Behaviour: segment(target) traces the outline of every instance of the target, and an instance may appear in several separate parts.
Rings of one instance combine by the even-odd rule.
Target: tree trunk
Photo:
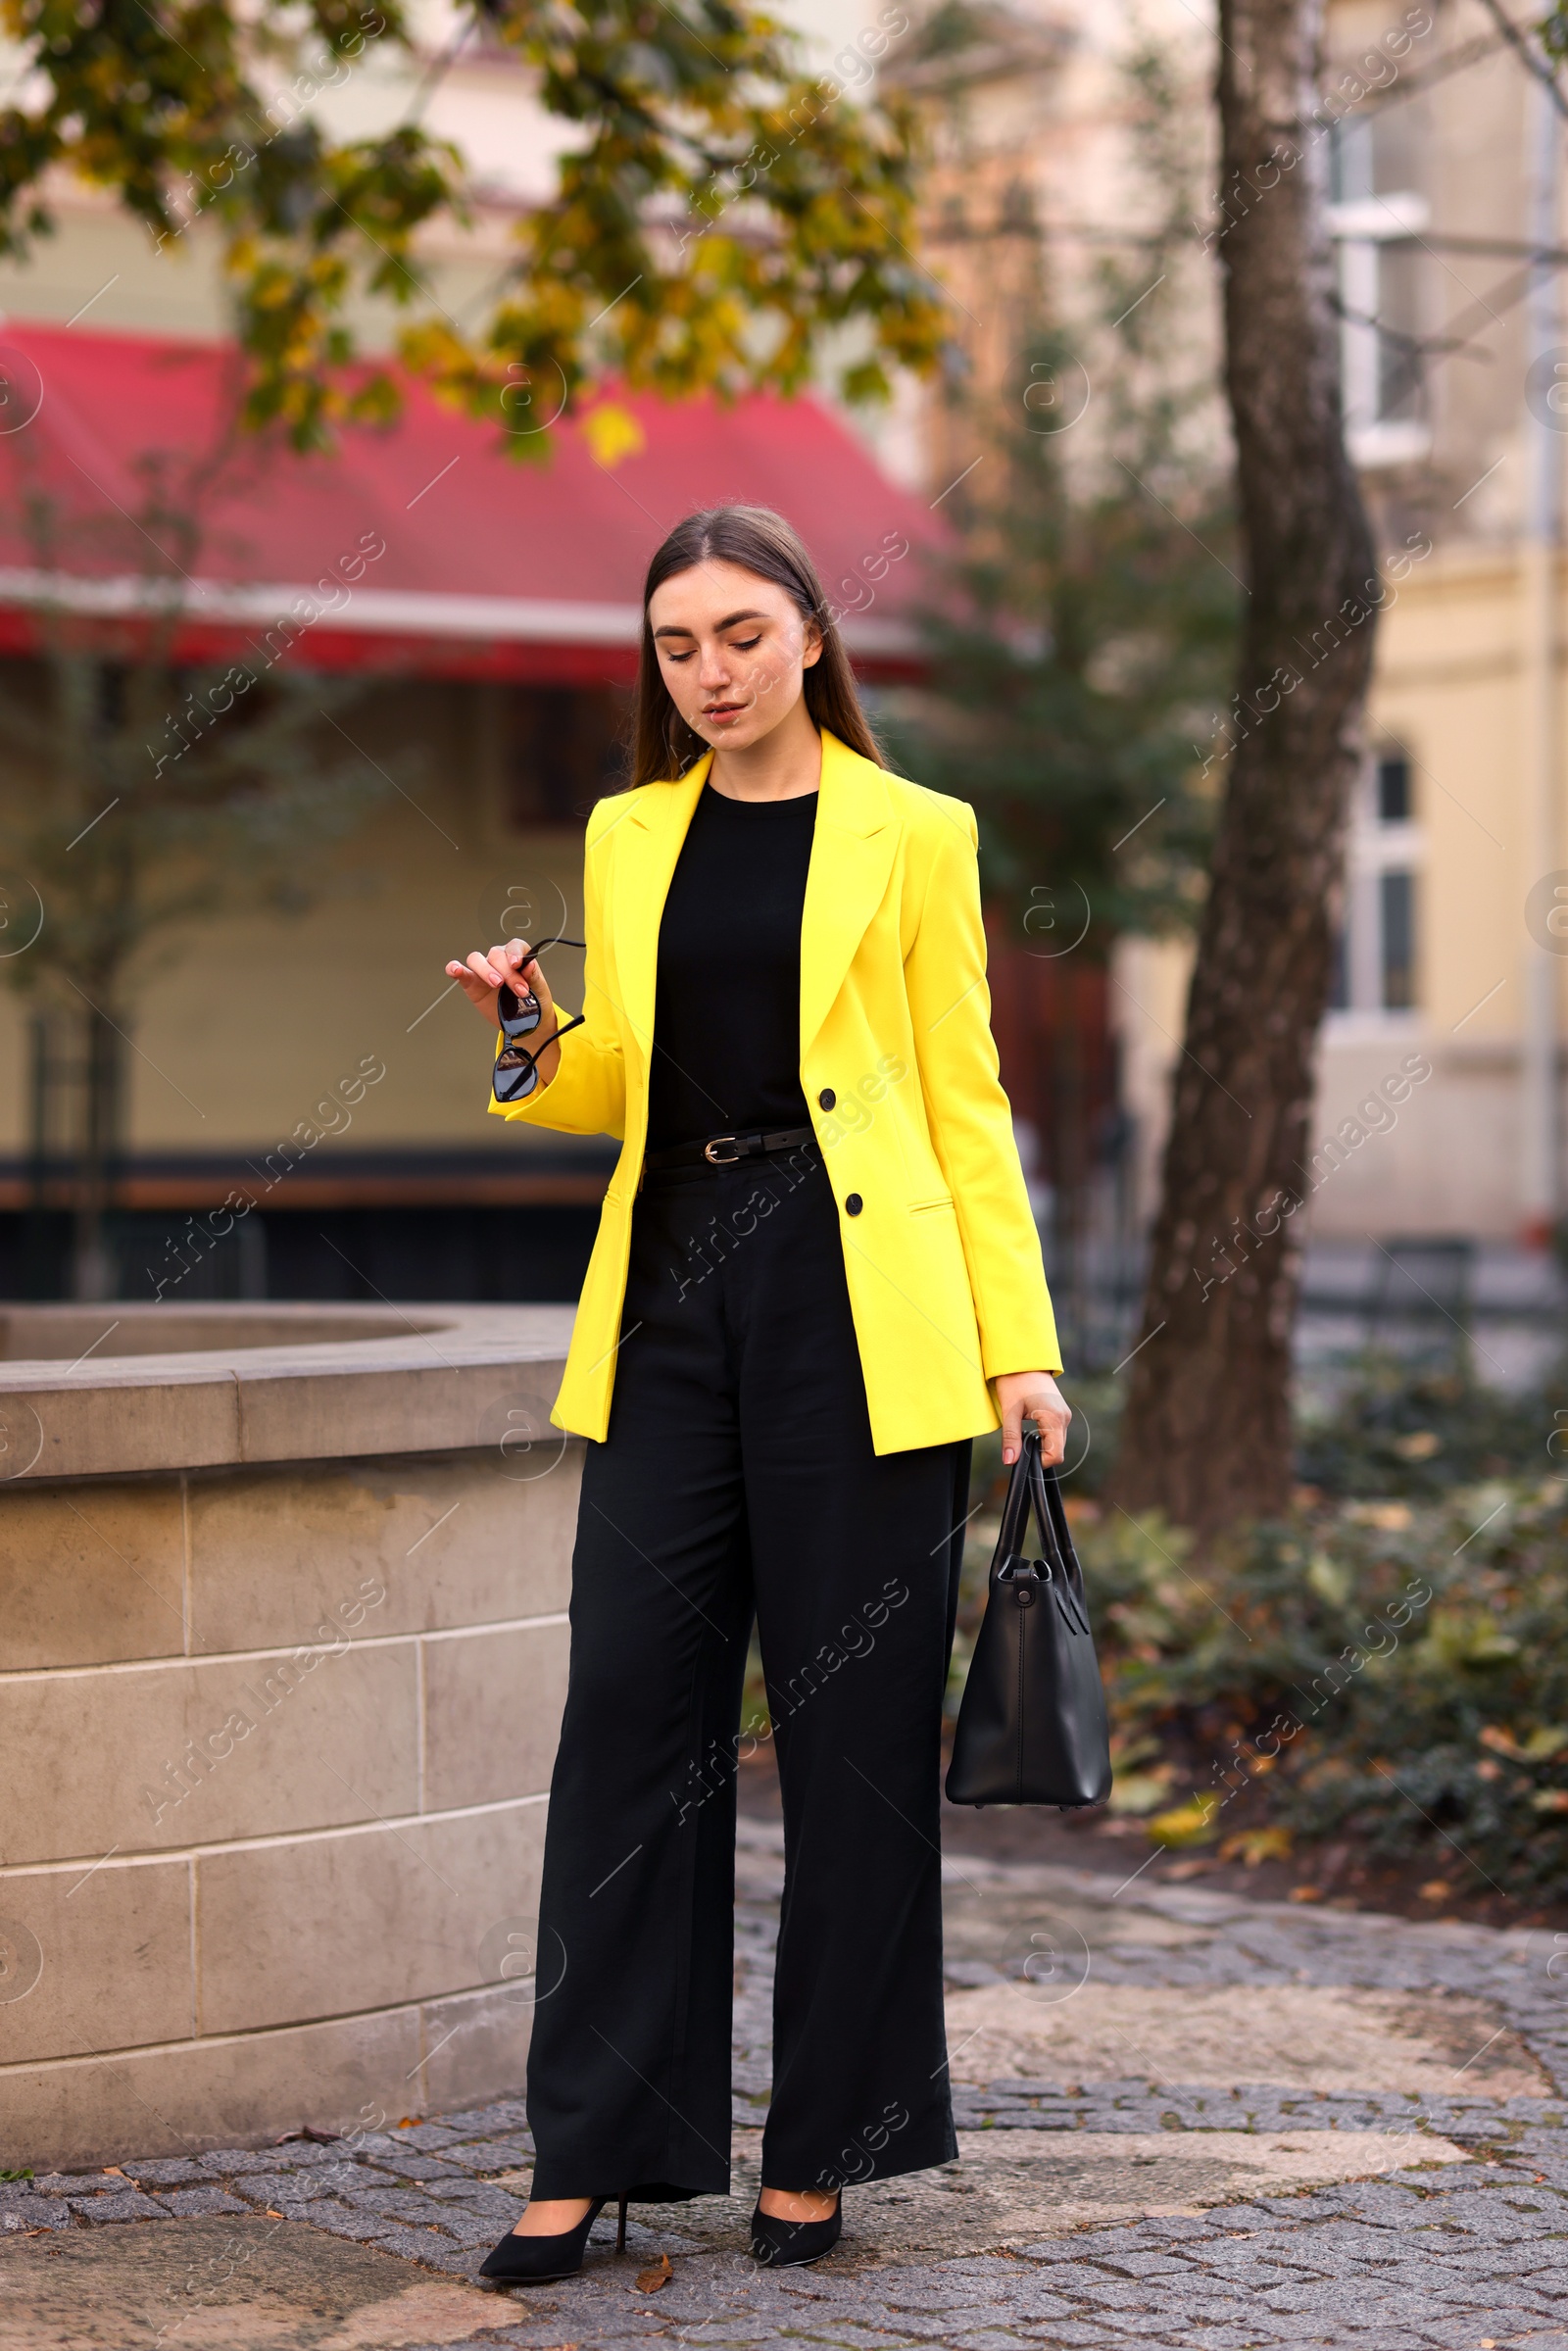
[[[1230,752],[1229,775],[1174,1087],[1163,1189],[1112,1494],[1125,1508],[1156,1506],[1200,1532],[1283,1508],[1291,1491],[1290,1354],[1309,1170],[1315,1041],[1327,998],[1348,788],[1355,770],[1381,582],[1355,478],[1344,450],[1332,269],[1321,207],[1328,140],[1314,117],[1320,0],[1221,0],[1218,88],[1224,162],[1221,231],[1227,381],[1237,451],[1239,505],[1249,591],[1241,635],[1239,694],[1212,752]]]
[[[97,1301],[114,1297],[119,1283],[107,1227],[120,1147],[122,1068],[119,1033],[107,1014],[92,1006],[84,1015],[85,1045],[82,1071],[82,1133],[78,1163],[73,1242],[73,1297],[78,1300]]]

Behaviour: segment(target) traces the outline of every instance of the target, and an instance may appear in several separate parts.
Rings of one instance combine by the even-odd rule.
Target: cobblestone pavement
[[[1,2186],[0,2260],[0,2339],[10,2351],[150,2344],[282,2351],[479,2341],[585,2351],[650,2338],[690,2346],[941,2346],[977,2351],[1031,2344],[1217,2351],[1271,2345],[1568,2351],[1568,1938],[1261,1904],[1200,1890],[964,1859],[948,1863],[952,2047],[961,2164],[849,2191],[842,2246],[813,2271],[760,2274],[743,2253],[767,2087],[767,1993],[780,1863],[775,1829],[743,1821],[738,1926],[734,2195],[634,2212],[626,2259],[601,2220],[582,2278],[508,2298],[458,2289],[516,2211],[532,2150],[516,2099],[349,2141],[215,2152]],[[322,2233],[342,2241],[343,2292],[266,2303],[272,2263],[328,2259]],[[100,2263],[119,2320],[91,2298],[96,2230],[141,2262]],[[45,2257],[79,2250],[80,2317],[68,2316],[70,2271]],[[181,2246],[183,2300],[153,2275]],[[235,2284],[207,2286],[221,2244]]]

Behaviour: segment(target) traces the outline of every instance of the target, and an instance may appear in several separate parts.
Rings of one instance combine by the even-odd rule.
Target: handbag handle
[[[1054,1465],[1047,1467],[1040,1459],[1037,1444],[1031,1466],[1031,1483],[1034,1505],[1047,1554],[1048,1573],[1054,1587],[1057,1605],[1071,1630],[1088,1636],[1090,1627],[1082,1569],[1074,1547],[1059,1486],[1059,1475]]]
[[[1028,1537],[1031,1512],[1037,1522],[1045,1562],[1050,1573],[1083,1605],[1084,1582],[1061,1498],[1057,1469],[1043,1462],[1038,1432],[1024,1430],[1019,1457],[1012,1467],[998,1541],[998,1560],[1004,1568],[1021,1559]]]
[[[1027,1429],[1022,1433],[1019,1456],[1012,1466],[999,1532],[998,1556],[1004,1563],[1020,1559],[1027,1543],[1031,1511],[1036,1517],[1049,1562],[1055,1571],[1059,1549],[1047,1498],[1046,1478],[1055,1476],[1042,1464],[1038,1431]]]
[[[1029,1515],[1034,1498],[1030,1473],[1030,1448],[1038,1455],[1038,1437],[1026,1431],[1022,1437],[1020,1454],[1011,1469],[1003,1510],[997,1547],[999,1562],[1008,1563],[1020,1557],[1027,1536]]]
[[[1077,1557],[1061,1494],[1058,1468],[1042,1463],[1037,1449],[1032,1466],[1036,1513],[1049,1551],[1053,1554],[1053,1566],[1068,1580],[1082,1588],[1082,1569]]]

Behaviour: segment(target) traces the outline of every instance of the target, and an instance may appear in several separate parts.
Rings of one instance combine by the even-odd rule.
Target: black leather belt
[[[814,1142],[814,1131],[809,1125],[786,1130],[719,1134],[705,1140],[645,1154],[644,1171],[652,1173],[686,1167],[717,1170]]]

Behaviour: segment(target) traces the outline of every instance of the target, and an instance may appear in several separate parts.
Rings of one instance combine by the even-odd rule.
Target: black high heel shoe
[[[590,2229],[609,2198],[594,2199],[585,2218],[570,2229],[547,2235],[519,2235],[514,2229],[504,2236],[481,2265],[478,2275],[502,2284],[553,2282],[580,2273]],[[624,2252],[628,2198],[619,2197],[616,2253]]]
[[[821,2258],[838,2242],[842,2228],[842,2191],[835,2212],[822,2222],[795,2222],[762,2212],[760,2197],[752,2219],[752,2254],[761,2266],[806,2266]]]

